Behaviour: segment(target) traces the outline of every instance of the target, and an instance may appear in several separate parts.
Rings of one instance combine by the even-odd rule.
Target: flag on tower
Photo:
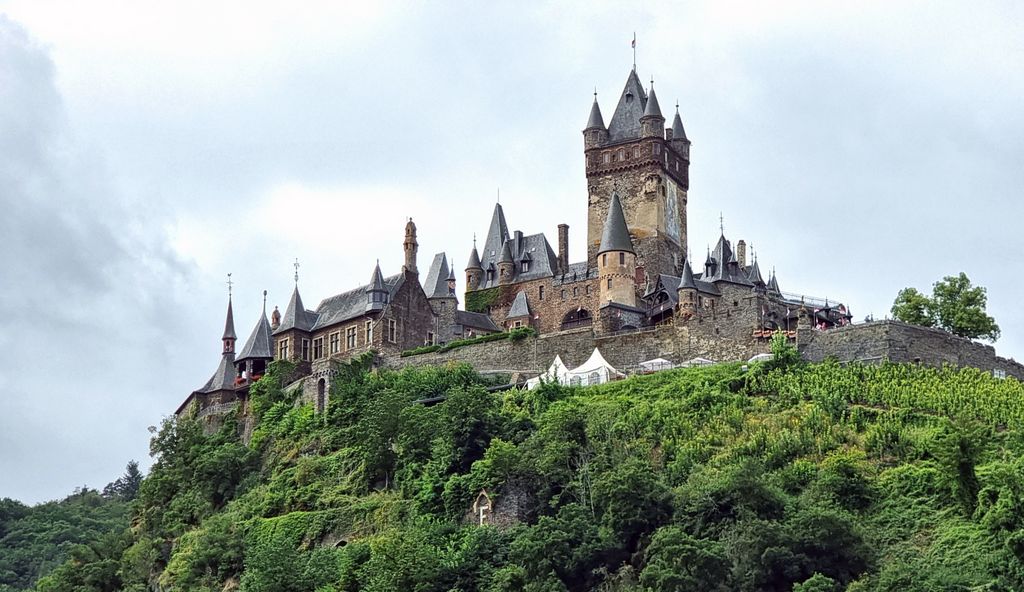
[[[634,36],[631,43],[631,47],[634,49],[635,49],[636,43],[636,37],[634,32]]]

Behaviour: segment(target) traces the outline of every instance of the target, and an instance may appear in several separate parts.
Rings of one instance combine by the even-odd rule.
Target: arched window
[[[601,374],[597,371],[592,371],[588,376],[588,385],[595,385],[600,384],[601,380]]]
[[[593,318],[587,309],[579,308],[568,312],[563,318],[561,322],[561,329],[564,330],[580,327],[592,326]]]

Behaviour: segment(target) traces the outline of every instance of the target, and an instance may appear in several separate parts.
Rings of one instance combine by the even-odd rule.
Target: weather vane
[[[297,287],[298,277],[298,272],[300,265],[299,261],[296,257],[293,265],[295,269],[294,278]]]
[[[231,297],[232,293],[232,288],[233,284],[232,277],[232,273],[229,272],[227,275],[227,285],[229,289],[229,298]]]

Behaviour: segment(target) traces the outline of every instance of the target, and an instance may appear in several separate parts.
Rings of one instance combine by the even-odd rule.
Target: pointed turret
[[[640,135],[643,137],[653,137],[664,138],[664,126],[665,120],[661,112],[652,81],[650,91],[646,103],[643,115],[640,119],[641,128]]]
[[[249,360],[265,360],[269,361],[273,358],[272,347],[272,341],[270,324],[266,314],[265,304],[260,318],[257,322],[243,348],[236,359],[236,363],[240,363]]]
[[[483,280],[483,276],[484,272],[476,246],[474,237],[474,243],[465,272],[467,281],[466,287],[467,291],[473,291],[479,289]]]
[[[274,331],[275,335],[286,331],[295,329],[307,332],[310,332],[316,320],[316,314],[306,310],[302,301],[297,284],[296,284],[285,312],[281,319],[279,324]]]
[[[484,245],[484,250],[480,255],[484,270],[489,263],[497,263],[503,245],[510,237],[506,221],[502,207],[500,203],[496,203],[493,212],[491,221],[489,226]]]
[[[630,70],[617,106],[608,126],[609,140],[616,141],[636,138],[640,137],[640,119],[644,114],[647,98],[646,94],[635,70]]]
[[[601,111],[597,99],[596,93],[595,91],[594,99],[588,120],[587,126],[584,131],[595,130],[606,130]]]
[[[677,104],[675,113],[671,128],[672,130],[672,141],[687,141],[686,135]]]
[[[688,257],[684,262],[683,270],[678,289],[679,304],[681,309],[691,314],[696,310],[697,304],[697,294],[698,288],[694,278],[691,266]]]
[[[455,296],[456,284],[457,280],[454,271],[454,265],[449,270],[448,276],[446,282],[447,282],[448,294],[450,296]]]
[[[770,279],[767,285],[768,292],[777,295],[781,294],[777,281],[774,268],[773,268]]]
[[[679,285],[677,290],[691,289],[695,290],[698,288],[692,270],[689,259],[685,259],[683,270]]]
[[[437,253],[434,258],[429,269],[423,288],[425,293],[428,298],[448,297],[448,289],[447,284],[451,271],[449,268],[446,255],[443,253]]]
[[[375,267],[372,275],[370,284],[366,287],[367,301],[365,309],[367,312],[383,310],[388,303],[389,293],[383,278],[378,261]]]
[[[632,244],[622,208],[621,203],[617,194],[613,194],[603,229],[598,255],[610,251],[624,251],[630,253],[634,253]]]
[[[755,259],[753,264],[751,267],[747,278],[749,282],[753,284],[754,291],[760,292],[764,292],[768,289],[765,283],[761,274],[757,260]]]
[[[226,315],[225,328],[222,338],[223,348],[223,354],[234,353],[236,340],[237,339],[234,326],[232,299],[229,294],[229,302]]]
[[[497,264],[498,274],[498,280],[499,284],[512,282],[515,268],[515,264],[512,253],[511,240],[506,240],[502,246]]]

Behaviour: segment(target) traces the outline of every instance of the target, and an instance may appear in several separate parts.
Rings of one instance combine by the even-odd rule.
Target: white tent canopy
[[[758,362],[769,361],[774,359],[774,355],[770,353],[761,353],[751,357],[748,361],[748,363]]]
[[[675,364],[663,358],[657,358],[639,363],[639,367],[646,372],[653,372],[675,368]]]
[[[714,360],[710,360],[705,358],[698,357],[687,361],[682,364],[683,367],[692,367],[707,366],[715,364]]]
[[[556,355],[556,357],[550,366],[547,371],[536,377],[528,380],[525,384],[529,390],[537,387],[543,382],[557,382],[561,384],[569,384],[568,369],[560,357]]]
[[[606,361],[598,349],[596,347],[589,359],[581,365],[568,371],[570,385],[588,385],[601,384],[616,378],[623,378],[625,375],[617,370]]]

